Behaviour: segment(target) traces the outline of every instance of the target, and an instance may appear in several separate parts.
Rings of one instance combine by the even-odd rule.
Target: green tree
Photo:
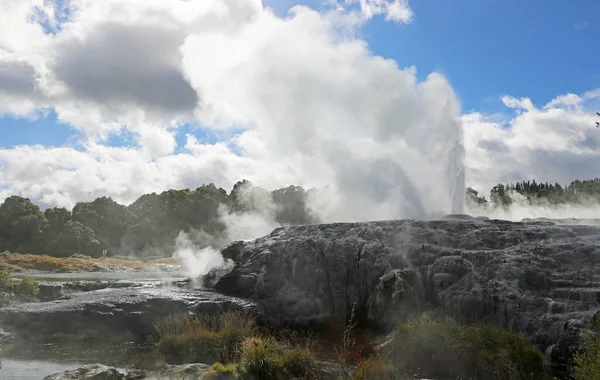
[[[87,227],[80,223],[75,221],[68,221],[65,225],[63,230],[57,237],[53,251],[58,256],[66,257],[76,253],[84,254],[95,257],[99,257],[104,246],[95,238],[94,231],[89,227]]]
[[[508,192],[505,185],[499,184],[491,188],[490,194],[490,198],[492,202],[496,205],[503,207],[508,207],[512,202],[511,198],[509,197]],[[533,185],[535,186],[535,182]]]
[[[40,253],[44,248],[43,233],[46,223],[44,215],[40,210],[38,206],[32,203],[29,199],[18,196],[12,196],[7,198],[0,206],[0,237],[4,245],[1,249],[29,253]]]
[[[276,217],[276,221],[282,224],[307,224],[316,223],[319,219],[310,210],[308,206],[308,193],[301,187],[291,185],[285,188],[274,190],[271,195],[273,201],[277,207]]]
[[[80,202],[75,205],[72,212],[72,219],[84,225],[89,227],[94,231],[96,238],[104,245],[110,247],[118,247],[121,239],[127,229],[134,221],[134,215],[129,212],[128,208],[117,203],[109,197],[102,197],[90,202]]]
[[[486,207],[488,206],[488,202],[486,198],[482,196],[479,196],[479,193],[475,190],[474,189],[470,187],[466,189],[466,199],[468,206]]]

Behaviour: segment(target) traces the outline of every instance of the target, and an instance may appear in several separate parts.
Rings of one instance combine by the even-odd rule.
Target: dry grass
[[[159,339],[157,346],[158,350],[169,363],[197,362],[210,362],[219,361],[226,364],[236,360],[239,353],[239,346],[244,339],[256,333],[255,321],[250,317],[241,313],[232,312],[220,314],[216,316],[206,316],[199,318],[191,318],[184,316],[169,316],[159,321],[155,327]]]
[[[121,266],[130,269],[140,269],[154,265],[160,265],[177,264],[176,260],[170,258],[153,260],[145,262],[134,259],[120,258],[107,258],[103,259],[95,258],[86,258],[76,257],[60,258],[44,255],[20,254],[18,253],[0,254],[0,270],[7,270],[13,272],[59,272],[63,273],[76,272],[94,272],[105,271],[106,266]]]

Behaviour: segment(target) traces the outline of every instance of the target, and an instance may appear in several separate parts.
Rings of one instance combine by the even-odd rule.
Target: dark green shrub
[[[284,352],[283,348],[274,338],[268,337],[263,338],[257,337],[251,337],[244,340],[242,344],[241,361],[242,369],[249,374],[255,376],[259,379],[277,379],[281,378],[284,372],[283,361]]]
[[[301,377],[299,378],[315,377],[317,372],[317,361],[314,352],[305,347],[284,347],[283,356],[281,360],[281,365],[285,374],[289,377]]]
[[[20,296],[25,298],[32,299],[36,298],[39,293],[39,282],[36,280],[28,277],[22,279],[18,284],[15,289],[15,293]]]
[[[600,318],[596,317],[593,320],[593,326],[592,331],[585,335],[583,345],[584,348],[582,352],[575,355],[573,359],[572,375],[575,380],[595,380],[600,379]]]
[[[546,377],[542,353],[528,343],[523,335],[492,325],[464,326],[449,318],[435,318],[428,314],[411,318],[397,328],[395,338],[387,358],[402,366],[410,373],[418,373],[424,377],[443,378],[476,378],[504,380],[541,379]]]
[[[0,271],[0,290],[5,291],[10,291],[11,289],[11,273],[8,271]]]

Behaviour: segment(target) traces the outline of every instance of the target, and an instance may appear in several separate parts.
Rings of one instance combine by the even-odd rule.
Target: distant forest
[[[176,237],[182,231],[203,231],[209,238],[205,243],[227,237],[227,227],[222,220],[223,213],[264,212],[265,208],[270,208],[271,216],[278,224],[285,225],[319,223],[318,219],[307,206],[310,191],[297,186],[292,186],[272,191],[253,186],[249,181],[239,181],[230,192],[210,184],[194,189],[170,190],[159,193],[145,194],[128,206],[121,205],[108,197],[102,197],[90,202],[79,202],[70,210],[58,207],[42,210],[27,198],[16,196],[7,197],[0,206],[0,251],[45,254],[61,257],[66,257],[77,253],[97,257],[106,249],[109,255],[170,256],[173,251]],[[495,186],[490,191],[489,200],[471,188],[467,189],[466,195],[468,206],[495,207],[510,207],[517,196],[531,203],[546,202],[551,204],[572,203],[582,203],[589,200],[600,201],[600,179],[582,181],[576,180],[565,186],[559,184],[538,183],[534,180]]]
[[[506,184],[500,184],[496,185],[490,190],[489,197],[489,201],[484,196],[480,196],[478,192],[471,188],[467,188],[466,194],[467,198],[467,202],[469,206],[494,207],[510,207],[511,204],[518,199],[523,200],[530,204],[537,204],[542,203],[551,205],[554,204],[583,204],[587,202],[600,202],[600,178],[589,180],[576,180],[567,185],[560,185],[559,183],[537,182],[535,180]]]
[[[129,206],[122,205],[107,197],[102,197],[90,202],[79,202],[70,210],[58,207],[42,210],[27,198],[16,196],[8,197],[0,206],[0,251],[45,254],[60,257],[66,257],[78,253],[98,258],[105,248],[109,255],[133,255],[170,256],[173,252],[176,237],[182,231],[203,231],[208,238],[205,245],[227,235],[226,227],[221,221],[223,213],[243,213],[252,211],[263,212],[270,206],[274,220],[281,225],[314,223],[318,221],[306,208],[308,192],[301,187],[291,186],[269,192],[244,180],[235,184],[231,193],[212,184],[204,185],[196,189],[170,190],[160,193],[144,194]]]

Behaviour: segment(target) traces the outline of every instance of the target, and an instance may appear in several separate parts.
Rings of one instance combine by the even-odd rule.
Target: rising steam
[[[175,246],[175,251],[173,257],[177,259],[185,269],[188,275],[193,278],[205,275],[213,268],[233,268],[234,263],[229,260],[225,260],[219,251],[211,246],[201,248],[193,242],[189,234],[185,232],[181,231],[176,239]]]

